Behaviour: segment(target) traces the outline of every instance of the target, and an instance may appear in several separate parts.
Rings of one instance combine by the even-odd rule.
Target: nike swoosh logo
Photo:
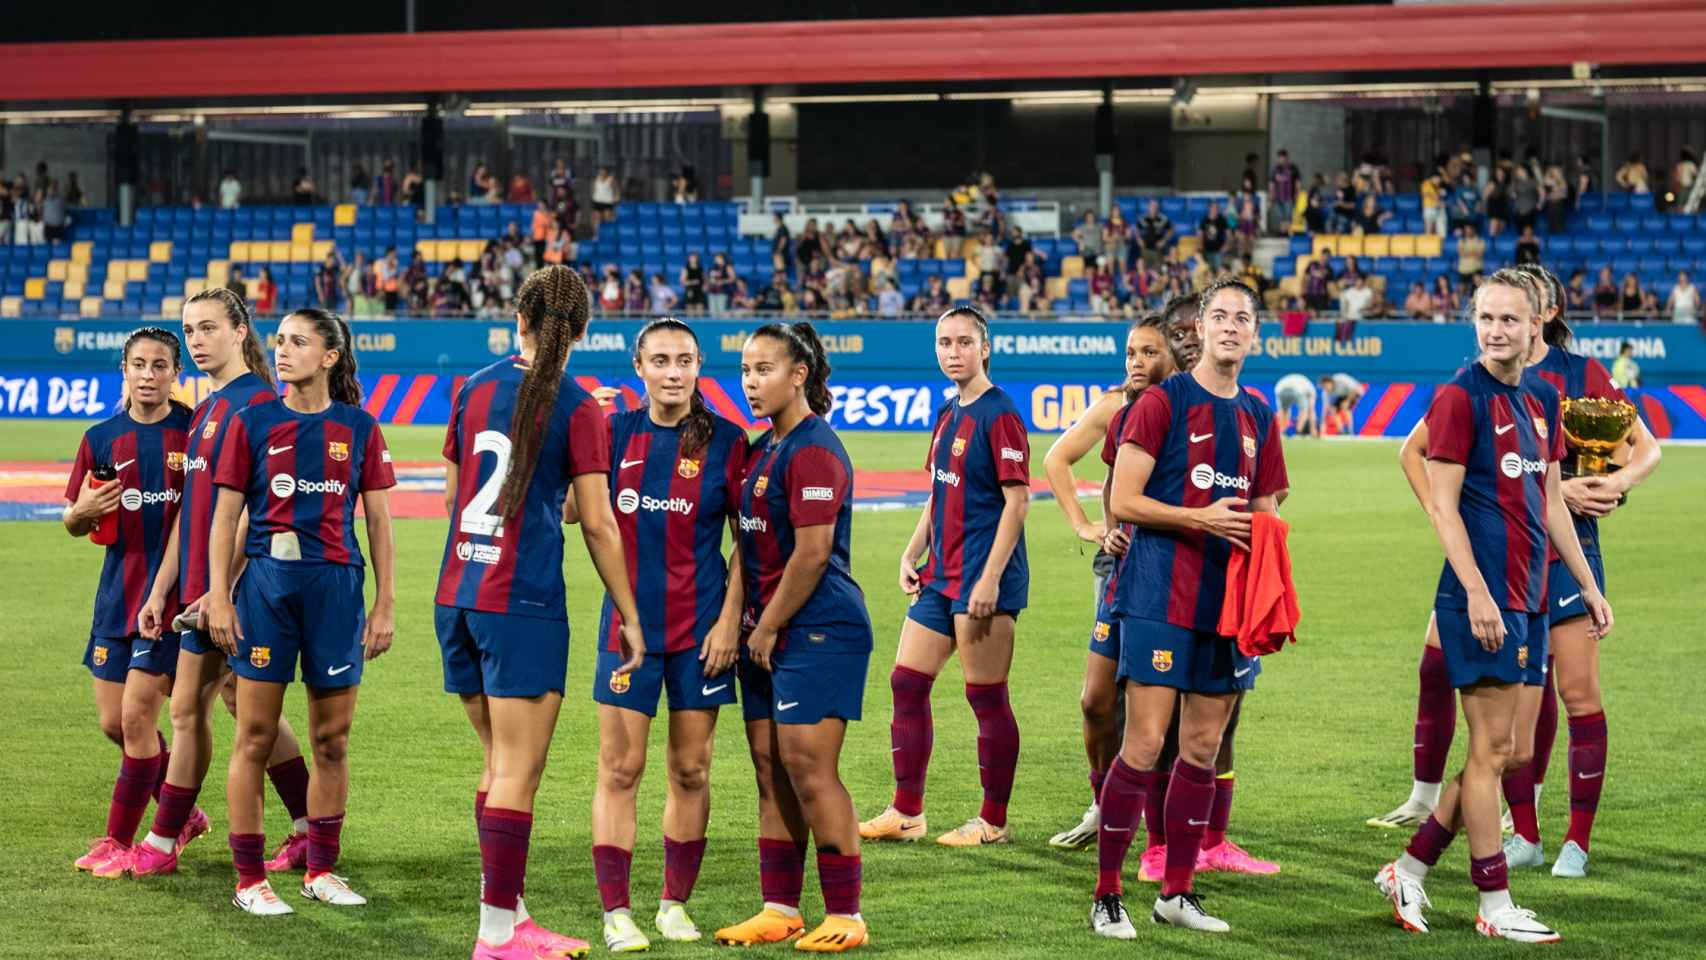
[[[336,676],[350,669],[351,669],[352,664],[346,664],[342,666],[334,668],[328,668],[326,673],[330,676]]]
[[[619,469],[626,469],[632,466],[644,463],[644,459],[639,459],[635,460],[621,460]]]
[[[776,710],[784,712],[797,706],[799,702],[795,701],[793,702],[777,702]]]
[[[725,683],[714,687],[706,687],[702,686],[702,696],[710,696],[727,688],[729,684]]]
[[[293,445],[286,445],[281,447],[273,447],[269,446],[268,451],[269,455],[277,455],[283,452],[293,449]]]
[[[115,471],[119,471],[136,462],[135,458],[114,465],[113,468]]]
[[[1570,596],[1570,597],[1561,599],[1559,602],[1559,607],[1567,606],[1580,598],[1580,594],[1578,593]]]
[[[1515,424],[1508,424],[1501,426],[1494,427],[1495,434],[1501,436],[1507,433],[1514,428]]]
[[[1187,822],[1189,826],[1206,826],[1209,822],[1206,820],[1200,820],[1188,819]]]
[[[1251,667],[1248,667],[1234,671],[1234,678],[1241,678],[1250,673],[1253,668]]]
[[[1604,775],[1602,771],[1596,773],[1590,774],[1583,772],[1578,773],[1578,779],[1583,779],[1583,780],[1599,778]]]
[[[1192,433],[1189,438],[1191,443],[1196,443],[1201,442],[1210,438],[1213,436],[1212,431],[1211,433],[1199,434]]]

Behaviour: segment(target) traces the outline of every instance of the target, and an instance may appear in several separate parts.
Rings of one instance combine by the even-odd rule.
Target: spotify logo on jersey
[[[143,500],[142,491],[132,488],[123,490],[121,494],[121,503],[125,510],[134,511],[140,510],[143,504]]]
[[[1501,473],[1510,478],[1516,479],[1526,473],[1537,473],[1546,470],[1546,463],[1542,461],[1533,461],[1525,459],[1515,452],[1509,452],[1502,456],[1499,462]]]
[[[640,502],[640,497],[637,491],[631,488],[626,488],[619,492],[616,499],[616,506],[623,514],[632,514],[638,509]]]
[[[287,474],[280,473],[273,476],[270,480],[270,489],[275,496],[281,499],[288,498],[293,495],[296,489],[296,483],[295,478]]]
[[[1190,471],[1190,480],[1196,488],[1207,490],[1213,486],[1215,470],[1210,464],[1199,464]]]

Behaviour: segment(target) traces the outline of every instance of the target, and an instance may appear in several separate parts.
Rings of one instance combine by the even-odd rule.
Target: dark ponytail
[[[1564,286],[1557,276],[1540,263],[1519,264],[1515,269],[1530,275],[1546,288],[1553,307],[1552,314],[1543,321],[1542,340],[1548,345],[1562,350],[1567,348],[1574,334],[1565,318],[1566,294]]]
[[[589,294],[583,279],[572,269],[562,265],[551,265],[534,272],[522,285],[516,296],[516,309],[534,343],[536,352],[519,388],[509,431],[511,454],[497,506],[500,517],[511,518],[525,500],[545,434],[546,419],[554,407],[571,346],[583,336],[590,318]]]
[[[362,390],[356,377],[357,364],[352,337],[348,324],[338,314],[319,308],[308,307],[294,310],[283,319],[298,317],[310,322],[321,337],[327,350],[337,350],[338,358],[328,374],[328,393],[331,400],[359,407],[362,401]]]
[[[714,428],[713,414],[709,410],[696,382],[691,390],[689,412],[680,425],[679,452],[684,456],[699,452],[709,444]],[[703,364],[703,354],[696,334],[688,324],[674,317],[662,317],[647,323],[641,330],[636,338],[633,354],[636,363],[641,363],[644,343],[653,331],[677,331],[686,334],[693,342],[695,350]]]
[[[938,324],[953,316],[964,316],[970,318],[978,329],[981,337],[986,345],[990,345],[990,338],[987,318],[976,306],[968,304],[950,308],[938,317]],[[983,370],[987,375],[990,369],[993,351],[992,344],[990,355],[984,357],[982,363]]]
[[[786,346],[791,360],[808,368],[804,389],[809,408],[819,416],[828,416],[833,408],[833,397],[828,386],[828,378],[831,368],[823,345],[813,325],[808,321],[800,321],[792,324],[772,323],[759,327],[751,336],[756,337],[763,336],[778,340]]]
[[[232,290],[222,287],[209,287],[185,300],[185,307],[198,302],[214,302],[221,306],[233,328],[244,327],[245,335],[241,349],[247,369],[271,387],[276,385],[271,367],[267,360],[245,301]]]
[[[181,342],[175,334],[164,328],[156,326],[145,326],[132,331],[128,336],[123,346],[121,355],[126,367],[133,346],[139,341],[148,340],[159,343],[167,348],[171,355],[174,382],[182,369],[182,359]],[[191,408],[168,393],[169,403],[174,407],[189,412]],[[120,409],[128,410],[132,404],[127,390]]]

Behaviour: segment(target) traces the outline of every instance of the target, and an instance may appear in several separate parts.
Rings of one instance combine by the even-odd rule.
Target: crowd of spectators
[[[11,244],[25,245],[48,244],[63,241],[67,235],[71,209],[82,206],[84,194],[75,171],[69,171],[63,185],[58,178],[50,175],[46,162],[37,162],[33,178],[22,171],[9,183],[0,180],[0,245]]]

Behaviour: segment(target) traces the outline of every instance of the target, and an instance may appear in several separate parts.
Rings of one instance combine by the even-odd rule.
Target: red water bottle
[[[89,535],[90,542],[104,546],[113,544],[117,541],[118,521],[116,511],[98,517]],[[118,479],[117,469],[108,464],[98,464],[90,472],[90,476],[97,482],[104,483]]]

